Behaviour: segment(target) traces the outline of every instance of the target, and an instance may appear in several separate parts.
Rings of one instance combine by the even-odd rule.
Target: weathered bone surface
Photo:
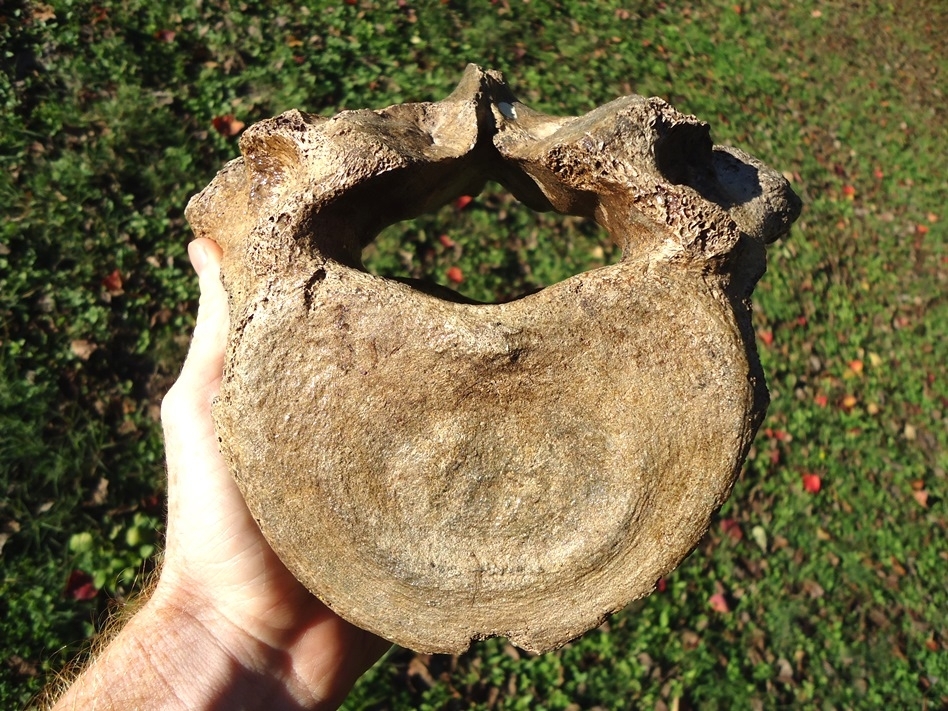
[[[241,152],[187,208],[195,234],[219,241],[224,251],[223,275],[230,302],[230,332],[224,379],[214,412],[221,448],[260,527],[286,565],[310,590],[346,619],[402,645],[424,652],[461,652],[474,639],[503,634],[528,651],[551,650],[591,628],[634,599],[644,596],[694,548],[727,497],[769,400],[755,350],[748,298],[765,267],[764,244],[787,232],[801,205],[782,176],[739,150],[712,145],[707,125],[655,98],[624,97],[580,117],[550,117],[519,104],[498,73],[470,66],[457,89],[444,101],[344,112],[330,119],[292,111],[250,127],[241,138]],[[472,304],[427,288],[369,275],[361,267],[360,252],[384,226],[479,191],[487,179],[499,181],[530,207],[595,218],[624,250],[622,263],[580,274],[507,304]]]

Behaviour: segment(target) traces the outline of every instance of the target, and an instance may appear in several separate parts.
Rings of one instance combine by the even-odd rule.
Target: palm
[[[214,257],[201,272],[202,304],[191,353],[180,377],[163,404],[169,476],[169,515],[165,563],[158,591],[166,594],[187,595],[221,616],[250,641],[289,656],[298,697],[326,684],[327,678],[340,677],[340,689],[345,689],[389,644],[345,622],[310,594],[286,569],[261,534],[221,456],[209,407],[220,386],[227,327],[226,302],[217,274],[217,261]],[[213,256],[220,254],[215,245],[206,240]]]

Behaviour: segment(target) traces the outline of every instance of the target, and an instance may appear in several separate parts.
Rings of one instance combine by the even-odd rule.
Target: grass
[[[460,657],[424,656],[396,649],[359,683],[348,708],[874,708],[883,704],[930,709],[948,706],[948,551],[946,531],[948,292],[944,161],[947,10],[938,0],[855,5],[842,2],[521,2],[315,2],[101,3],[6,2],[0,10],[0,547],[0,707],[24,706],[146,574],[161,535],[163,470],[157,406],[181,363],[195,309],[196,285],[186,263],[183,206],[237,150],[232,129],[295,107],[319,113],[445,97],[468,61],[502,70],[522,100],[549,113],[577,114],[625,93],[657,95],[711,123],[715,141],[740,146],[791,176],[807,207],[789,239],[771,248],[769,271],[757,289],[755,323],[774,402],[740,480],[705,541],[657,593],[552,655],[530,656],[499,640],[485,640]],[[492,188],[462,209],[455,206],[388,230],[366,254],[370,269],[448,282],[447,269],[461,268],[460,290],[477,299],[503,299],[617,258],[598,228],[574,219],[532,213]]]

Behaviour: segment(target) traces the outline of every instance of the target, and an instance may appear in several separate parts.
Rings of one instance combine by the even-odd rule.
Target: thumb
[[[188,249],[190,260],[199,278],[200,298],[196,323],[190,348],[179,378],[184,388],[193,392],[203,392],[212,397],[216,393],[222,375],[228,328],[227,296],[220,279],[222,251],[216,243],[206,238],[199,238],[190,243]]]

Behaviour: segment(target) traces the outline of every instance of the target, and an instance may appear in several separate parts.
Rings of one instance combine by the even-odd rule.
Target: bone
[[[708,125],[656,98],[623,97],[579,117],[550,117],[519,103],[499,73],[470,65],[455,92],[442,101],[340,113],[328,119],[294,110],[254,125],[240,138],[241,153],[186,208],[195,235],[216,240],[224,250],[223,277],[229,298],[230,327],[224,377],[213,412],[223,454],[263,534],[291,572],[315,595],[352,623],[419,652],[461,653],[475,640],[501,635],[533,653],[554,650],[653,590],[696,546],[733,487],[769,400],[750,322],[750,293],[765,269],[765,245],[788,232],[801,204],[782,175],[739,150],[713,145]],[[445,297],[439,289],[373,276],[362,268],[361,251],[386,226],[480,191],[487,180],[498,181],[529,207],[596,219],[624,251],[620,263],[577,275],[509,303],[479,304]]]

